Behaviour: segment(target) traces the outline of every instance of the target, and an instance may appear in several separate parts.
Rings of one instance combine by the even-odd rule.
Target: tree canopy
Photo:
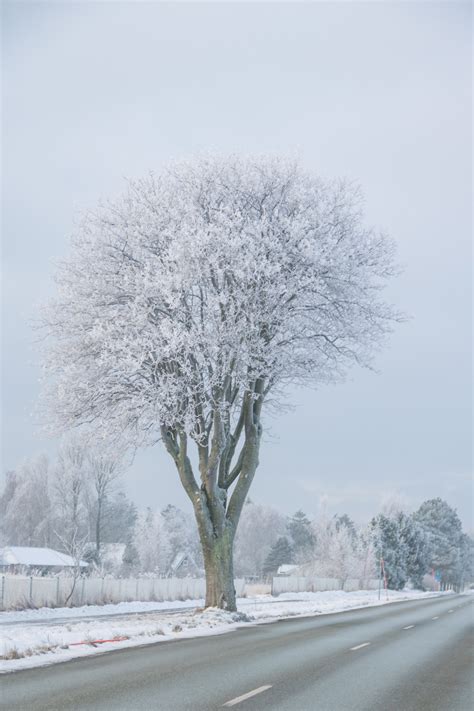
[[[244,393],[284,385],[290,381],[318,383],[340,378],[352,361],[369,362],[372,348],[388,330],[394,312],[380,299],[380,291],[394,271],[392,242],[385,236],[363,226],[360,191],[345,182],[328,183],[306,173],[293,162],[274,159],[205,159],[171,166],[165,173],[130,182],[128,192],[115,202],[107,202],[86,215],[73,241],[71,257],[60,264],[57,275],[58,296],[45,312],[45,324],[50,335],[47,363],[55,420],[66,427],[93,422],[112,434],[126,434],[134,442],[155,442],[160,425],[182,429],[200,442],[205,438],[216,412],[238,406]]]
[[[351,363],[369,364],[374,349],[388,331],[395,315],[380,294],[395,269],[393,244],[386,236],[364,226],[359,191],[344,181],[327,182],[307,173],[292,160],[230,157],[205,158],[173,165],[161,174],[130,182],[127,194],[114,202],[108,202],[86,215],[73,241],[72,254],[57,270],[58,296],[45,311],[44,322],[47,336],[46,375],[52,419],[62,428],[90,426],[97,436],[134,446],[154,443],[161,437],[193,505],[203,549],[208,584],[205,604],[236,607],[232,581],[232,548],[237,524],[259,461],[262,408],[270,393],[274,401],[290,383],[324,383],[341,379]],[[200,485],[190,457],[189,438],[196,444]]]

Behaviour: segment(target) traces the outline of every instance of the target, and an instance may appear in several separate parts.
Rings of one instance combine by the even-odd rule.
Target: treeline
[[[64,552],[75,558],[85,558],[89,561],[100,561],[103,545],[113,543],[126,544],[132,534],[138,515],[135,505],[127,498],[120,485],[121,478],[124,468],[120,455],[94,450],[79,441],[72,440],[64,444],[59,450],[56,461],[52,462],[44,454],[26,461],[14,471],[7,472],[5,487],[0,500],[0,526],[1,544],[6,545],[50,547]]]
[[[409,514],[394,505],[372,519],[367,527],[359,527],[345,514],[330,518],[322,516],[311,522],[301,510],[288,520],[280,536],[273,542],[261,568],[264,575],[273,575],[282,564],[294,564],[298,566],[298,573],[340,579],[341,587],[348,578],[364,579],[378,577],[383,569],[388,588],[399,590],[409,584],[422,589],[424,575],[433,575],[439,583],[441,588],[461,588],[474,577],[474,543],[472,538],[463,531],[461,522],[455,510],[439,497],[424,502],[416,512]]]
[[[439,497],[425,501],[416,512],[410,515],[400,510],[395,510],[378,516],[371,521],[371,528],[377,559],[383,558],[389,587],[393,589],[402,589],[409,581],[416,587],[422,587],[422,577],[427,573],[433,573],[440,584],[441,589],[451,588],[460,589],[468,582],[472,581],[474,573],[474,540],[463,531],[461,522],[455,510]]]
[[[70,440],[60,448],[56,461],[50,462],[44,455],[33,459],[7,474],[5,487],[0,500],[0,545],[51,547],[66,552],[74,558],[88,560],[90,571],[124,576],[137,575],[203,575],[203,562],[195,520],[191,513],[169,505],[160,510],[139,511],[122,490],[123,459],[118,452],[96,451],[80,441]],[[364,579],[378,577],[382,558],[389,586],[400,590],[407,584],[422,588],[424,575],[433,573],[442,587],[461,587],[473,578],[473,541],[464,531],[456,511],[440,498],[424,502],[416,512],[408,514],[395,505],[387,508],[366,526],[358,526],[345,514],[330,517],[322,514],[312,521],[301,509],[289,518],[272,507],[248,500],[244,506],[235,541],[234,570],[236,577],[269,578],[284,564],[297,566],[297,574],[337,578],[342,586],[348,578]]]
[[[5,486],[0,499],[0,545],[48,547],[67,553],[78,562],[85,559],[89,564],[88,571],[119,575],[152,574],[163,576],[170,574],[202,574],[202,562],[197,531],[192,515],[171,505],[156,513],[150,507],[141,512],[127,497],[121,487],[121,479],[125,467],[120,453],[101,452],[80,441],[70,440],[59,449],[57,459],[52,462],[44,455],[28,460],[15,470],[7,473]],[[174,561],[180,564],[180,571],[173,571]]]

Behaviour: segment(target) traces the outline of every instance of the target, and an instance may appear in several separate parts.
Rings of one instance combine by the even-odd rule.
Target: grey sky
[[[317,3],[209,4],[4,2],[3,154],[2,472],[44,449],[54,454],[55,442],[43,441],[29,415],[37,400],[39,371],[29,323],[36,305],[52,294],[53,259],[65,255],[77,210],[122,190],[124,176],[138,176],[173,159],[201,151],[298,153],[306,166],[325,176],[345,176],[358,180],[365,191],[367,219],[395,236],[406,271],[391,290],[391,299],[414,319],[399,328],[377,362],[380,374],[353,371],[346,385],[292,394],[294,409],[271,419],[251,497],[291,512],[300,507],[314,515],[325,502],[330,512],[346,511],[360,521],[375,513],[386,496],[398,492],[411,508],[438,494],[457,507],[468,527],[471,508],[471,253],[470,249],[471,143],[471,20],[469,3]],[[157,447],[138,456],[126,479],[127,491],[139,505],[187,504],[175,473],[165,454]]]

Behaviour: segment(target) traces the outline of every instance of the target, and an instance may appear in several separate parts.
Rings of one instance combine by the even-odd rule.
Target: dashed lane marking
[[[407,630],[411,629],[415,627],[416,626],[412,624],[412,625],[405,626],[403,629],[403,630]]]
[[[224,707],[230,707],[259,694],[273,687],[270,685],[264,685],[231,700],[230,700],[223,704]]]
[[[439,619],[439,616],[434,616],[436,617],[432,617],[432,620],[436,620]]]
[[[350,647],[350,651],[354,651],[358,650],[362,648],[370,645],[370,642],[366,642],[359,645],[355,646],[351,648]]]
[[[452,613],[455,611],[451,609],[452,610],[448,610],[448,613]]]

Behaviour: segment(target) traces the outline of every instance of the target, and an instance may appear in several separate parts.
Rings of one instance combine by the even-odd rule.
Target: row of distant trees
[[[70,440],[62,445],[54,462],[43,456],[29,460],[7,475],[5,488],[0,498],[1,544],[53,547],[88,561],[92,570],[120,575],[168,575],[173,572],[173,564],[185,555],[188,561],[183,570],[195,574],[203,571],[203,559],[195,518],[190,514],[170,504],[159,511],[139,511],[121,489],[123,462],[120,453],[100,452],[77,440]],[[301,509],[289,518],[271,506],[258,504],[248,499],[243,509],[234,550],[235,574],[240,577],[272,577],[282,564],[296,564],[301,574],[337,578],[342,584],[349,578],[363,579],[376,577],[383,557],[389,588],[401,589],[408,583],[421,588],[424,575],[434,571],[442,586],[461,586],[473,576],[473,541],[463,530],[457,512],[441,499],[428,500],[414,513],[406,513],[397,505],[388,506],[366,526],[358,526],[345,514],[333,516],[322,514],[312,521]]]
[[[442,589],[449,588],[461,589],[474,575],[474,541],[462,528],[462,524],[455,510],[439,497],[423,502],[419,509],[411,515],[396,509],[378,516],[372,520],[371,527],[377,559],[383,558],[389,588],[402,589],[408,581],[417,587],[421,587],[424,574],[431,573],[435,575]]]
[[[69,554],[77,561],[87,560],[90,570],[123,575],[146,573],[167,574],[175,556],[185,551],[198,569],[203,566],[195,522],[191,515],[170,504],[159,513],[148,509],[141,511],[128,498],[122,488],[123,459],[120,452],[99,451],[85,442],[72,439],[62,445],[54,462],[44,455],[27,460],[15,470],[7,472],[5,486],[0,499],[0,545],[50,547]]]
[[[341,585],[349,578],[363,579],[381,574],[382,566],[388,587],[392,589],[402,589],[408,584],[419,588],[423,587],[423,579],[426,574],[434,574],[442,588],[460,588],[474,576],[474,540],[463,531],[461,522],[455,510],[440,498],[424,501],[416,512],[409,514],[392,504],[382,513],[373,518],[367,527],[359,527],[345,514],[330,518],[323,516],[312,522],[300,510],[286,523],[286,529],[272,545],[263,565],[263,574],[273,575],[282,564],[297,564],[301,573],[340,579]]]
[[[104,543],[126,543],[137,518],[136,506],[125,496],[120,485],[123,468],[123,461],[120,455],[94,449],[79,440],[72,439],[63,443],[54,462],[44,455],[27,460],[14,471],[7,472],[5,487],[0,500],[1,532],[2,543],[14,545],[51,547],[67,553],[75,558],[87,556],[91,561],[100,562]]]

